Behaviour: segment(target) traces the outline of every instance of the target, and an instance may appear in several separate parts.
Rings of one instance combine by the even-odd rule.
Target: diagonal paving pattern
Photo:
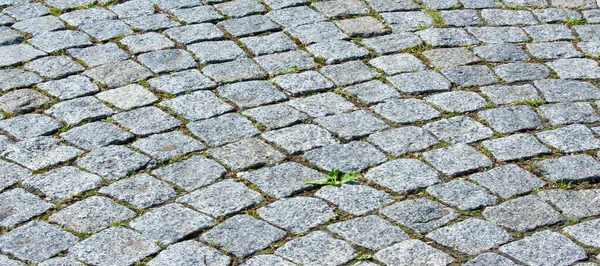
[[[149,265],[274,266],[475,265],[600,266],[600,64],[600,0],[49,0],[0,0],[0,265]],[[321,179],[335,167],[346,173],[360,172],[363,177],[340,186],[315,186],[305,181]]]

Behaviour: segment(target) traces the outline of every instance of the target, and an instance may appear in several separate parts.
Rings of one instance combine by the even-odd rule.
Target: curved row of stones
[[[600,10],[595,0],[345,0],[323,1],[293,0],[140,0],[112,2],[108,0],[0,0],[0,229],[0,265],[260,265],[597,265],[600,261],[600,201],[598,152],[600,80]],[[320,179],[332,168],[364,174],[362,179],[340,186],[313,187],[303,181]]]

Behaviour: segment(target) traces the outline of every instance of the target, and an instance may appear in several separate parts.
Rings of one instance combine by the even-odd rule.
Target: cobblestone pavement
[[[491,265],[600,266],[600,115],[600,0],[344,0],[322,1],[296,0],[43,0],[0,0],[0,227],[0,265],[177,265],[316,266],[339,265],[371,266],[378,265]],[[360,172],[363,177],[340,186],[314,186],[304,181],[321,179],[335,167],[346,173]]]

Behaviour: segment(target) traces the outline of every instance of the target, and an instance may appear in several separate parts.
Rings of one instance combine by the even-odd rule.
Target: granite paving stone
[[[153,74],[148,70],[137,63],[131,60],[127,60],[103,65],[84,71],[82,74],[97,82],[112,88],[121,86],[150,77]]]
[[[127,48],[131,53],[136,54],[157,50],[174,47],[175,43],[163,35],[158,33],[152,32],[144,33],[144,34],[128,36],[118,41]],[[127,2],[127,3],[132,3],[136,1]]]
[[[580,247],[563,235],[549,230],[546,230],[535,233],[531,236],[525,238],[521,240],[510,243],[500,247],[501,251],[518,260],[531,265],[568,265],[580,260],[586,259],[587,256],[583,248]]]
[[[480,90],[486,96],[496,105],[502,105],[507,104],[524,102],[531,101],[542,101],[541,97],[534,86],[529,84],[523,85],[515,85],[511,86],[503,85],[496,85],[481,87]]]
[[[88,234],[95,233],[102,230],[112,224],[130,219],[136,216],[135,212],[122,205],[116,203],[112,200],[108,198],[100,196],[93,196],[77,202],[69,206],[54,214],[50,215],[49,220],[73,231],[80,233]]]
[[[256,266],[267,265],[288,266],[294,266],[295,264],[275,255],[271,255],[267,254],[268,255],[258,255],[254,256],[246,261],[243,265],[244,266]]]
[[[263,168],[242,175],[243,178],[257,185],[260,190],[276,198],[285,198],[312,188],[315,186],[304,182],[310,180],[319,180],[325,178],[324,175],[315,170],[294,162],[287,162],[276,166]]]
[[[250,51],[255,55],[259,56],[262,55],[288,51],[297,49],[296,45],[288,36],[281,32],[278,32],[263,36],[254,36],[242,38],[240,40],[246,47]]]
[[[588,246],[596,247],[596,248],[600,246],[600,220],[596,219],[597,220],[592,220],[569,226],[563,229],[563,232],[573,237],[578,241]]]
[[[23,41],[24,40],[24,36],[16,31],[11,29],[7,27],[0,27],[0,45],[6,45],[17,44]]]
[[[596,61],[589,59],[572,58],[570,59],[558,59],[554,61],[547,63],[550,68],[556,72],[561,79],[596,79],[600,78],[600,67]]]
[[[129,110],[140,107],[152,104],[158,101],[158,98],[151,92],[146,89],[140,85],[136,84],[132,84],[109,90],[103,91],[95,95],[99,99],[109,103],[120,109]]]
[[[207,66],[202,69],[202,73],[207,76],[212,78],[215,82],[223,82],[228,83],[230,82],[241,81],[265,78],[267,75],[253,60],[249,59],[239,59],[234,61],[217,64],[211,64]]]
[[[333,83],[322,75],[317,72],[313,71],[306,71],[301,73],[295,74],[291,74],[283,75],[273,78],[271,81],[277,84],[284,90],[294,96],[305,94],[309,94],[314,92],[318,92],[328,90],[334,87]]]
[[[399,90],[407,94],[414,94],[435,92],[446,91],[450,90],[451,84],[445,77],[438,73],[433,71],[418,71],[420,72],[400,74],[386,79]]]
[[[440,175],[432,168],[418,160],[414,159],[398,159],[383,164],[368,171],[365,176],[365,179],[376,183],[397,193],[409,192],[441,182]]]
[[[291,51],[260,56],[253,58],[265,71],[271,75],[275,75],[297,71],[308,70],[314,68],[316,65],[313,58],[306,52],[295,50],[297,51]]]
[[[95,39],[101,41],[106,41],[111,39],[118,38],[124,36],[133,34],[134,32],[128,25],[123,22],[119,20],[103,20],[105,21],[92,22],[88,22],[80,26],[79,29],[93,37]]]
[[[48,198],[56,201],[60,200],[64,200],[81,193],[100,187],[102,183],[102,178],[94,174],[88,173],[71,166],[67,166],[51,170],[43,174],[37,174],[31,176],[22,182],[22,184],[25,188],[41,192]]]
[[[341,172],[348,173],[359,172],[371,166],[382,163],[388,160],[387,157],[373,146],[365,142],[358,141],[354,141],[346,144],[334,144],[306,152],[303,157],[304,158],[319,168],[328,171],[338,167]]]
[[[464,265],[469,266],[480,266],[487,265],[508,266],[515,266],[519,265],[517,264],[511,260],[503,256],[496,254],[497,253],[487,252],[489,253],[484,253],[478,256],[464,264]]]
[[[316,118],[314,122],[332,132],[339,137],[345,140],[349,140],[358,139],[384,129],[388,128],[388,125],[368,112],[363,110],[360,110],[349,113],[338,114],[334,115]]]
[[[250,137],[258,134],[261,132],[252,125],[251,121],[237,114],[225,114],[217,117],[190,123],[187,125],[187,129],[193,134],[201,139],[209,146],[221,146],[221,145],[237,141],[243,138]]]
[[[454,180],[449,182],[435,185],[427,188],[426,191],[443,202],[463,210],[469,210],[478,209],[486,206],[493,205],[498,202],[498,198],[486,192],[486,190],[472,183],[462,180]]]
[[[205,76],[201,74],[201,72],[195,69],[190,70],[186,70],[167,75],[165,75],[155,78],[149,79],[148,82],[152,87],[159,91],[177,95],[198,90],[207,90],[216,87],[216,83]]]
[[[533,130],[542,128],[542,123],[536,112],[531,107],[523,105],[517,105],[517,106],[489,109],[478,112],[477,115],[485,120],[497,132],[508,134],[524,130]]]
[[[196,232],[209,228],[214,225],[215,221],[211,218],[194,211],[179,204],[171,203],[155,209],[131,221],[129,224],[132,228],[140,232],[145,236],[152,240],[159,241],[165,245],[173,244],[187,236]]]
[[[55,104],[51,108],[47,109],[44,113],[54,117],[58,120],[71,125],[79,124],[84,121],[92,121],[105,118],[115,113],[112,109],[107,106],[97,99],[91,96],[82,97]]]
[[[68,255],[83,261],[98,265],[131,264],[159,251],[160,247],[140,234],[130,229],[119,227],[105,229],[104,230],[80,242],[68,250]]]
[[[251,117],[254,121],[263,126],[267,129],[276,129],[281,128],[299,123],[304,120],[308,119],[308,115],[305,114],[284,103],[279,104],[269,105],[246,110],[241,113],[245,116]]]
[[[424,12],[420,11],[408,11],[404,12],[388,12],[381,14],[381,18],[395,31],[398,32],[415,31],[421,28],[426,28],[431,26],[434,22],[432,18]]]
[[[483,141],[482,143],[483,147],[489,151],[497,160],[504,161],[520,160],[551,153],[550,149],[538,141],[531,134],[515,134],[510,136],[489,140]]]
[[[109,180],[117,180],[129,174],[134,171],[141,169],[151,163],[151,159],[145,155],[137,153],[127,147],[118,145],[112,145],[91,150],[92,151],[76,161],[77,165],[97,174]]]
[[[449,92],[445,92],[431,95],[423,98],[428,102],[433,104],[438,107],[447,112],[457,112],[462,113],[474,111],[482,108],[486,106],[487,102],[484,98],[478,95],[477,93],[468,91],[453,91]]]
[[[228,20],[217,23],[217,26],[222,28],[229,33],[235,37],[245,37],[250,35],[262,33],[263,32],[274,31],[280,28],[277,24],[273,23],[270,19],[265,16],[259,15],[254,15],[241,18],[233,19]]]
[[[191,94],[187,94],[168,100],[161,102],[160,105],[168,108],[174,111],[175,114],[180,115],[186,119],[193,121],[214,117],[234,110],[232,106],[219,99],[214,93],[207,91],[198,91]]]
[[[81,10],[76,10],[65,13],[59,16],[59,17],[70,25],[76,27],[78,27],[86,23],[105,20],[114,20],[117,16],[113,13],[106,9],[97,7],[92,8]]]
[[[7,91],[11,89],[17,88],[24,87],[38,83],[42,82],[44,80],[40,76],[32,72],[25,71],[17,68],[7,69],[0,70],[0,87],[3,91]],[[0,47],[0,51],[3,49]]]
[[[366,37],[376,35],[382,35],[391,31],[381,22],[375,18],[370,16],[360,17],[361,18],[348,19],[337,21],[336,24],[342,31],[350,36],[361,36]]]
[[[50,98],[34,90],[28,89],[22,89],[20,90],[14,90],[0,96],[0,109],[8,113],[28,113],[42,106],[50,101]]]
[[[20,227],[19,227],[0,237],[0,247],[4,253],[10,254],[20,259],[38,263],[51,257],[67,249],[79,241],[78,237],[62,230],[58,226],[49,224],[42,221],[32,221]]]
[[[224,62],[247,57],[243,50],[236,45],[235,42],[229,40],[220,41],[202,42],[197,43],[188,45],[188,49],[197,57],[200,63],[206,64]]]
[[[324,265],[325,266],[341,265],[351,260],[357,256],[358,252],[345,242],[334,238],[325,232],[321,231],[315,231],[307,235],[288,242],[276,250],[274,254],[278,255],[297,263],[308,266]]]
[[[345,99],[341,96],[334,93],[329,92],[327,93],[322,93],[314,95],[304,98],[295,98],[285,103],[288,105],[313,117],[319,117],[341,113],[352,110],[356,109],[355,105]]]
[[[72,129],[60,134],[60,137],[78,147],[88,150],[111,145],[115,145],[127,143],[135,137],[130,133],[112,124],[99,121],[95,121]]]
[[[24,44],[14,44],[16,45],[0,46],[0,52],[5,55],[0,61],[0,67],[5,67],[14,65],[29,61],[46,55],[43,51],[36,49],[30,45]]]
[[[444,119],[429,123],[422,127],[441,140],[452,144],[459,143],[468,143],[475,142],[490,137],[494,134],[491,129],[466,116],[451,117],[453,118]]]
[[[164,14],[155,14],[124,19],[123,21],[127,24],[133,29],[139,31],[145,32],[162,30],[178,26],[180,26],[180,24],[172,20],[168,15],[163,13]]]
[[[165,34],[174,40],[179,43],[186,44],[194,42],[202,41],[219,40],[224,36],[223,32],[218,29],[215,25],[208,23],[198,24],[190,25],[179,27],[172,28],[165,30]]]
[[[322,200],[316,198],[299,196],[299,197],[281,199],[258,209],[257,214],[263,219],[279,227],[289,231],[295,234],[306,232],[313,228],[323,224],[327,222],[336,216],[335,212]]]
[[[478,152],[475,148],[463,143],[459,143],[449,147],[434,150],[423,153],[422,155],[425,160],[443,173],[452,176],[462,175],[477,170],[475,169],[490,167],[492,164],[491,160],[484,155]]]
[[[101,188],[98,192],[126,202],[140,209],[143,209],[157,205],[175,197],[176,192],[167,184],[146,174],[139,174],[129,178],[121,180]]]
[[[240,182],[237,182],[230,179],[225,180],[199,189],[191,193],[177,199],[178,203],[186,204],[203,213],[205,213],[215,217],[226,215],[235,214],[243,209],[257,204],[261,202],[263,198],[259,193],[248,188]]]
[[[454,258],[420,240],[413,239],[409,239],[379,251],[373,257],[377,260],[389,265],[407,266],[410,265],[421,265],[444,266],[453,262]]]
[[[408,238],[408,235],[398,227],[395,226],[389,222],[375,215],[368,215],[370,216],[361,217],[346,221],[333,224],[328,226],[327,229],[333,233],[342,237],[352,243],[372,250],[379,250],[393,244],[404,240]]]
[[[299,40],[303,44],[310,44],[320,42],[332,41],[337,40],[348,39],[349,37],[340,30],[334,23],[328,22],[318,22],[309,24],[286,28],[286,32],[290,34],[293,37]]]
[[[370,60],[369,64],[375,67],[384,71],[388,75],[393,75],[401,73],[410,72],[421,71],[426,70],[426,66],[416,57],[410,54],[394,54],[396,55],[383,56]]]
[[[348,0],[344,1],[340,0],[334,0],[327,2],[317,2],[312,4],[313,8],[322,13],[329,18],[334,18],[342,16],[363,15],[368,14],[368,8],[363,2],[356,0]]]
[[[35,72],[46,78],[55,79],[60,78],[79,72],[83,71],[85,68],[76,62],[72,60],[66,56],[49,56],[34,60],[24,65],[24,69]]]
[[[191,191],[207,185],[222,177],[226,174],[225,168],[212,160],[196,155],[188,159],[165,166],[152,171],[152,174],[162,179],[170,182],[187,191]]]
[[[352,61],[340,64],[327,66],[321,68],[320,73],[333,81],[336,85],[341,86],[349,85],[370,80],[375,78],[378,76],[376,71],[370,68],[366,65],[360,61]]]
[[[452,66],[463,65],[467,65],[481,61],[473,52],[467,49],[463,48],[438,48],[424,51],[423,54],[429,61],[432,65],[439,68]]]
[[[472,255],[475,255],[510,241],[514,238],[503,229],[489,222],[475,218],[471,218],[454,224],[453,225],[437,229],[427,234],[426,237],[444,246],[455,249],[464,253]],[[472,237],[476,235],[479,237]]]
[[[600,209],[597,204],[600,193],[599,189],[587,189],[575,191],[570,191],[559,189],[552,189],[554,190],[541,191],[538,195],[544,200],[555,206],[567,217],[571,219],[583,219],[592,216],[596,216],[600,213]]]
[[[464,29],[450,28],[429,28],[429,29],[418,31],[417,34],[424,42],[431,45],[435,47],[455,47],[460,46],[475,45],[479,44],[479,41],[467,33]]]
[[[181,265],[206,265],[225,266],[230,265],[231,259],[214,248],[193,240],[187,240],[170,246],[161,252],[147,264],[151,266],[166,265],[172,266]]]
[[[559,102],[578,101],[585,100],[600,99],[600,89],[589,82],[566,80],[552,79],[536,80],[534,84],[540,91],[544,97],[549,102]]]
[[[43,213],[54,206],[53,205],[20,188],[15,188],[0,194],[0,207],[5,215],[2,216],[0,220],[0,226],[4,228],[9,228],[15,226]]]
[[[189,24],[198,23],[211,22],[222,19],[224,17],[216,11],[215,8],[209,5],[199,6],[189,8],[177,9],[170,10],[171,13],[180,20],[184,22]]]
[[[514,164],[509,164],[497,167],[485,172],[478,173],[470,175],[469,179],[488,189],[506,199],[518,195],[525,194],[546,185],[546,182],[540,179],[531,173]]]
[[[205,145],[180,131],[173,131],[165,133],[152,135],[146,138],[138,139],[130,146],[139,150],[153,158],[159,161],[166,161],[173,158],[186,155],[190,153],[199,151],[205,148]]]
[[[307,47],[307,49],[313,56],[323,58],[325,59],[325,63],[330,64],[334,64],[354,60],[362,59],[368,56],[368,51],[364,48],[350,42],[341,40],[332,40],[332,41],[313,44]]]
[[[63,257],[57,256],[53,258],[46,260],[38,265],[43,266],[84,266],[86,265],[82,263],[73,258],[69,257]]]
[[[154,106],[150,106],[119,113],[112,116],[112,117],[116,123],[125,128],[129,129],[129,132],[139,136],[144,136],[164,132],[180,125],[182,122],[176,119]]]
[[[537,133],[538,138],[543,142],[556,148],[563,153],[571,153],[578,152],[600,148],[600,140],[596,139],[590,129],[583,125],[579,124],[575,124],[554,130],[550,130]]]
[[[393,99],[376,105],[371,108],[374,112],[393,122],[403,124],[408,124],[416,122],[429,120],[440,117],[441,115],[437,110],[417,99],[412,98],[410,99]]]
[[[42,16],[50,14],[50,9],[44,5],[40,3],[30,3],[28,4],[15,5],[4,8],[2,12],[18,20],[25,20],[30,18]]]
[[[208,150],[208,153],[216,159],[226,165],[233,171],[240,171],[260,167],[266,165],[271,165],[284,160],[286,156],[269,145],[258,139],[254,138],[249,138],[217,148]]]
[[[476,47],[472,50],[476,55],[489,62],[503,63],[504,62],[515,62],[528,61],[530,58],[523,50],[520,45],[508,44],[496,44],[492,43],[481,46]],[[534,44],[538,47],[541,44]],[[531,51],[531,49],[528,50]]]
[[[542,118],[548,119],[550,124],[556,126],[570,124],[588,124],[597,122],[600,118],[589,102],[570,102],[569,103],[547,104],[543,105],[538,108],[538,112]]]
[[[114,43],[108,43],[101,45],[88,47],[86,48],[77,48],[69,49],[68,52],[69,54],[78,59],[83,61],[87,66],[92,67],[98,66],[104,64],[116,62],[129,59],[130,57],[125,51],[121,49]]]
[[[14,23],[12,27],[18,30],[35,36],[52,31],[63,30],[65,29],[65,25],[61,20],[56,17],[52,16],[45,16],[39,17],[32,18]]]
[[[261,134],[262,137],[269,142],[274,144],[280,147],[290,154],[296,154],[317,148],[339,143],[328,131],[316,125],[308,124],[301,124],[293,126],[271,131]],[[328,117],[334,117],[333,115]]]
[[[38,35],[28,41],[33,46],[45,52],[50,53],[70,48],[84,47],[92,44],[90,40],[89,36],[82,32],[69,30],[62,31],[48,32]],[[22,51],[25,52],[31,52],[27,50]]]
[[[299,6],[291,7],[270,11],[266,16],[275,22],[287,28],[289,28],[319,22],[326,20],[326,16],[306,6]]]
[[[542,64],[532,63],[509,63],[494,67],[494,72],[501,78],[505,81],[510,83],[517,82],[536,80],[543,79],[547,78],[551,72],[547,67]]]
[[[565,221],[565,219],[559,212],[555,210],[548,204],[541,200],[538,196],[533,195],[529,195],[507,201],[496,206],[487,207],[482,213],[485,218],[499,225],[518,231],[523,232],[533,230],[540,227],[552,225],[561,222]]]
[[[31,172],[26,169],[19,166],[15,164],[6,162],[4,161],[0,161],[0,165],[4,171],[0,175],[0,192],[7,188],[11,187],[11,186],[19,181],[27,179],[31,176]]]
[[[83,153],[83,151],[72,146],[64,145],[54,138],[45,136],[33,137],[8,146],[0,155],[1,156],[24,166],[34,171],[39,170],[62,163],[72,160]]]
[[[374,50],[378,53],[385,54],[393,53],[397,51],[419,46],[423,42],[416,34],[409,32],[399,32],[386,35],[364,39],[360,42],[365,46]],[[374,0],[377,1],[388,1],[386,0]],[[395,1],[390,4],[398,3]]]
[[[571,58],[582,57],[583,53],[579,52],[570,42],[557,42],[543,43],[527,44],[526,46],[529,52],[535,57],[542,60],[559,59]]]
[[[285,232],[263,221],[248,215],[236,215],[201,235],[200,239],[207,242],[215,243],[219,247],[228,249],[234,255],[242,257],[246,257],[256,252],[266,248],[271,244],[285,237]]]
[[[358,100],[366,104],[373,104],[383,102],[387,100],[396,99],[402,98],[402,95],[392,87],[378,80],[370,81],[354,85],[344,88],[343,92],[349,93],[356,97]]]
[[[600,176],[600,164],[592,157],[585,154],[575,155],[565,156],[555,159],[547,159],[539,162],[540,170],[544,176],[554,182],[564,181],[594,179]]]
[[[384,192],[356,182],[351,183],[347,183],[340,186],[325,186],[318,190],[315,196],[332,203],[342,210],[353,215],[359,216],[365,214],[393,201],[392,196]]]
[[[519,27],[468,27],[467,31],[480,41],[486,43],[516,43],[529,41],[530,37]]]

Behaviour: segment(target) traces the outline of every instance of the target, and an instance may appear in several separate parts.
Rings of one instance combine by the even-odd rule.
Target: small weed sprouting
[[[347,173],[341,174],[338,168],[333,168],[335,169],[332,169],[327,178],[319,180],[312,180],[304,181],[309,184],[320,185],[326,185],[339,186],[346,183],[350,182],[361,177],[361,173]]]

